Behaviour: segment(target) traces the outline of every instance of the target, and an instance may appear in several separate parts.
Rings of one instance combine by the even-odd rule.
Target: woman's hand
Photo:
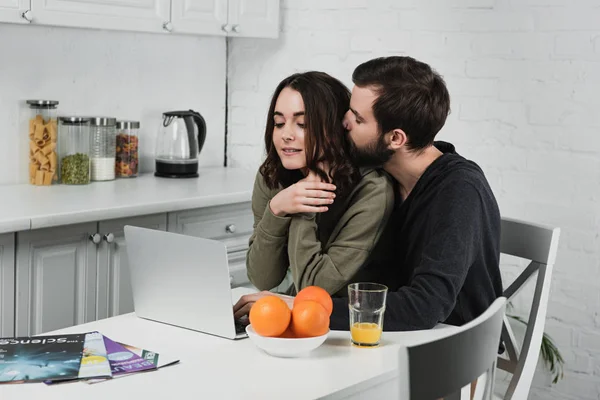
[[[336,188],[333,184],[322,182],[318,175],[310,171],[306,177],[295,184],[281,191],[271,199],[269,206],[274,215],[279,216],[284,216],[289,214],[306,213],[320,213],[328,211],[328,205],[333,203],[335,196],[334,192]]]
[[[263,297],[268,296],[275,296],[280,298],[284,300],[291,310],[293,306],[294,297],[285,295],[278,294],[268,291],[261,291],[263,292],[254,293],[241,296],[237,303],[233,307],[234,315],[234,319],[238,320],[243,318],[248,315],[253,304],[258,300]]]

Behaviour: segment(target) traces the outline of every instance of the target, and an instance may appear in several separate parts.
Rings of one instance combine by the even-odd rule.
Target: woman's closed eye
[[[305,124],[303,123],[297,123],[298,127],[302,129],[306,128],[305,127]]]
[[[276,123],[274,124],[275,128],[279,129],[283,127],[286,124],[284,123]]]

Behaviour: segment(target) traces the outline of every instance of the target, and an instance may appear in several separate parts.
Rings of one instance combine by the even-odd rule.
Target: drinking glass
[[[379,345],[383,326],[383,320],[388,288],[384,285],[373,283],[354,283],[348,285],[349,301],[349,308],[351,339],[353,344],[360,347],[374,347]]]

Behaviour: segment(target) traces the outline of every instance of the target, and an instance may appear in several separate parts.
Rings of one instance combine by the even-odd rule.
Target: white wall
[[[205,116],[208,131],[205,146],[200,156],[200,166],[223,165],[225,110],[226,48],[224,38],[181,36],[47,27],[0,24],[0,184],[26,183],[28,156],[26,131],[19,127],[28,114],[22,114],[24,100],[38,98],[60,100],[59,111],[61,115],[107,115],[122,119],[140,120],[142,125],[140,144],[142,172],[154,170],[154,144],[162,113],[166,111],[193,109]]]
[[[485,171],[497,196],[503,215],[559,226],[563,229],[553,283],[546,331],[555,339],[567,362],[565,379],[552,387],[543,371],[537,374],[531,399],[598,399],[600,388],[600,261],[600,99],[600,8],[595,0],[577,0],[289,0],[282,3],[282,33],[279,40],[232,39],[230,44],[228,138],[228,165],[256,168],[263,156],[262,136],[270,94],[282,78],[296,71],[315,69],[331,73],[351,85],[351,71],[361,62],[373,57],[394,54],[408,54],[429,63],[445,76],[452,96],[452,115],[438,138],[455,143],[459,152],[479,163]],[[515,271],[511,266],[505,275],[512,276]]]

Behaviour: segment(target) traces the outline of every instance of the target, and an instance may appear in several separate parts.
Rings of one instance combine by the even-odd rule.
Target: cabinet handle
[[[240,31],[239,25],[236,24],[232,26],[232,31],[236,33],[239,33]]]
[[[109,233],[104,235],[104,240],[109,244],[114,242],[114,235],[113,233]]]
[[[234,281],[234,279],[232,275],[229,275],[230,285],[232,285]]]
[[[95,234],[89,236],[89,239],[95,244],[99,244],[101,242],[102,238],[100,234],[99,233],[95,233]]]
[[[223,24],[221,27],[222,30],[227,33],[230,32],[231,29],[229,25],[227,24]]]
[[[21,17],[30,23],[31,23],[33,19],[32,20],[31,10],[27,10],[21,14]]]
[[[171,23],[170,22],[166,22],[164,23],[163,24],[163,29],[168,32],[172,32],[172,30],[173,28]]]
[[[234,224],[230,224],[226,226],[225,229],[226,232],[232,234],[236,232],[236,226]]]

